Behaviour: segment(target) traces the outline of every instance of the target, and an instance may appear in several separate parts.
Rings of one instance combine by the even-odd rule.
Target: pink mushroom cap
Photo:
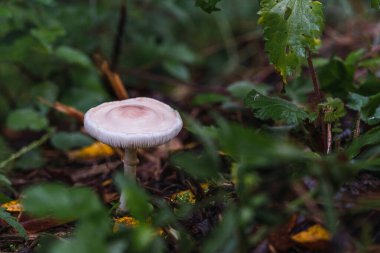
[[[93,137],[104,143],[115,147],[128,148],[140,148],[157,146],[167,142],[175,137],[179,133],[182,128],[183,124],[182,120],[178,112],[169,106],[161,102],[154,99],[142,97],[110,102],[101,104],[87,111],[84,118],[84,126],[87,132]]]

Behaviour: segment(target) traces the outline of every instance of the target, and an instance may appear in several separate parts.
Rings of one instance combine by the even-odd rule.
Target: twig
[[[360,116],[360,112],[358,112],[357,115],[356,119],[354,132],[353,134],[353,138],[355,139],[359,137],[360,133],[360,127],[361,123]]]
[[[54,131],[51,130],[39,139],[26,146],[22,148],[17,152],[13,154],[7,159],[1,162],[0,165],[0,169],[1,169],[5,168],[8,164],[21,157],[21,156],[34,149],[41,145],[48,140],[51,135]]]
[[[104,76],[106,76],[117,98],[121,100],[126,99],[129,97],[128,93],[124,86],[120,77],[116,72],[112,71],[107,61],[99,54],[95,54],[93,57],[95,63]]]
[[[329,154],[331,150],[332,138],[331,123],[327,123],[327,141],[326,154]]]
[[[65,114],[76,119],[80,124],[83,124],[84,118],[84,114],[80,111],[72,107],[71,107],[59,102],[55,102],[53,103],[41,97],[39,97],[37,98],[41,101],[40,102],[53,108],[56,110]]]
[[[127,9],[124,1],[122,1],[120,8],[119,15],[119,19],[117,27],[117,31],[114,42],[112,55],[111,58],[111,62],[110,67],[112,71],[116,71],[119,60],[119,57],[121,53],[122,49],[122,42],[124,34],[127,17]]]

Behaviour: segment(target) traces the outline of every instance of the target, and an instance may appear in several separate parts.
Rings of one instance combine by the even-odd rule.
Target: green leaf
[[[320,110],[324,111],[323,112],[324,117],[324,121],[330,123],[337,121],[344,116],[345,116],[346,112],[344,108],[344,103],[338,98],[334,98],[328,97],[326,102],[324,103],[319,104]]]
[[[228,101],[228,97],[225,96],[220,94],[212,93],[201,93],[203,94],[199,94],[192,100],[192,104],[197,105],[211,104],[220,103]]]
[[[55,4],[55,0],[36,0],[38,3],[49,6],[50,5],[51,5]]]
[[[11,187],[12,183],[11,182],[5,175],[1,174],[0,175],[0,186]]]
[[[68,63],[72,64],[76,64],[84,67],[88,67],[92,65],[90,60],[87,55],[80,51],[67,46],[61,46],[56,49],[55,54],[57,57]]]
[[[201,251],[202,253],[227,252],[235,252],[235,250],[231,250],[237,248],[239,241],[237,230],[238,229],[239,221],[237,220],[238,214],[233,210],[230,209],[224,213],[222,221],[218,225],[212,232],[208,239],[204,243]]]
[[[51,139],[51,143],[56,149],[65,151],[69,150],[73,148],[83,147],[89,145],[93,143],[93,139],[79,132],[57,132],[52,135]]]
[[[322,5],[319,1],[305,0],[260,0],[261,7],[259,23],[263,26],[264,33],[264,37],[266,41],[265,47],[269,57],[270,61],[286,82],[286,76],[299,73],[299,69],[306,58],[306,47],[312,51],[316,50],[320,43],[319,38],[321,34],[323,25],[323,19]]]
[[[6,5],[0,5],[0,18],[5,18],[3,19],[11,18],[13,15],[11,8],[10,8]]]
[[[25,239],[27,239],[28,238],[27,233],[22,225],[18,222],[17,221],[15,217],[14,217],[3,209],[4,208],[0,208],[0,219],[4,220],[7,223],[11,226]]]
[[[359,66],[361,67],[372,68],[376,68],[380,66],[380,57],[376,57],[378,58],[374,58],[370,59],[360,62]]]
[[[377,127],[370,130],[364,134],[355,139],[347,149],[347,153],[351,159],[357,156],[364,147],[372,146],[374,145],[378,145],[380,142],[380,127]]]
[[[182,63],[175,61],[168,60],[163,63],[163,66],[168,73],[177,78],[183,80],[189,80],[190,76],[190,74],[187,67]]]
[[[236,124],[226,122],[220,119],[218,133],[217,139],[222,151],[233,158],[234,160],[246,165],[261,166],[271,164],[281,163],[281,160],[287,160],[295,158],[301,158],[300,152],[286,142],[272,139],[272,138],[264,133],[259,133],[254,129],[249,128]]]
[[[235,98],[243,100],[248,94],[251,90],[255,88],[257,89],[253,83],[249,81],[240,81],[233,83],[227,87],[228,92]],[[267,88],[270,87],[266,85],[262,88]]]
[[[377,9],[380,10],[380,0],[371,0],[371,8]]]
[[[17,168],[25,169],[29,169],[40,168],[45,164],[46,160],[42,155],[40,150],[38,149],[34,149],[26,153],[22,156],[16,161],[15,166]]]
[[[363,96],[355,93],[351,93],[350,92],[349,97],[348,107],[352,109],[360,112],[361,119],[368,124],[371,125],[377,124],[380,120],[380,93],[377,94],[369,97]]]
[[[350,92],[349,95],[347,105],[347,107],[353,110],[360,111],[368,102],[368,97],[358,94]]]
[[[46,48],[48,52],[52,52],[52,45],[56,40],[58,38],[64,35],[65,35],[65,30],[61,27],[58,26],[56,27],[33,29],[31,31],[32,36],[33,36],[39,40],[42,45]]]
[[[271,97],[265,96],[253,89],[248,95],[245,100],[245,105],[253,110],[256,117],[263,120],[267,120],[268,119],[285,121],[289,124],[296,124],[300,123],[304,120],[308,119],[309,117],[308,113],[294,104],[290,102],[280,98],[276,97]]]
[[[26,108],[24,109],[20,109],[12,111],[8,116],[7,121],[7,127],[8,127],[15,130],[24,130],[28,129],[37,131],[45,129],[47,127],[48,123],[47,119],[42,115],[32,109]]]
[[[136,182],[135,178],[126,177],[120,173],[116,175],[115,182],[121,190],[124,195],[127,207],[132,216],[144,223],[151,214],[153,209],[149,202],[149,196]]]
[[[100,201],[94,192],[87,188],[72,188],[59,184],[45,183],[27,189],[24,193],[24,198],[22,202],[26,212],[38,217],[42,217],[51,216],[60,220],[74,220],[74,219],[87,217],[96,213],[100,213],[104,211],[104,208],[100,202]]]
[[[217,176],[218,168],[214,164],[210,158],[205,154],[199,155],[193,152],[182,152],[174,155],[170,159],[172,163],[182,169],[191,176],[195,178],[202,179],[216,178]]]
[[[201,8],[205,11],[209,13],[216,11],[217,11],[221,10],[216,6],[221,0],[196,0],[195,5]]]

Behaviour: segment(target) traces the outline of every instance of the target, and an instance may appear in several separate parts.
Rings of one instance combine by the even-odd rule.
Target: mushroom
[[[87,111],[84,117],[84,126],[88,134],[100,141],[114,147],[124,148],[125,156],[123,160],[125,176],[136,177],[136,167],[139,162],[137,155],[137,148],[146,148],[160,145],[167,142],[172,139],[179,133],[182,128],[183,124],[182,120],[178,112],[167,105],[154,99],[142,97],[119,101],[107,102],[99,105]],[[122,194],[120,197],[120,210],[126,210],[126,203]]]

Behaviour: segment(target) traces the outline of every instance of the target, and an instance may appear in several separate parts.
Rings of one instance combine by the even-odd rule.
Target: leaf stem
[[[310,49],[306,48],[307,54],[307,58],[309,70],[311,76],[314,89],[314,92],[318,101],[318,103],[321,103],[322,101],[322,96],[320,90],[320,86],[315,69],[312,61],[312,57]]]
[[[318,104],[322,102],[322,95],[320,90],[320,86],[317,75],[312,60],[312,54],[309,48],[306,48],[308,65],[310,74],[311,76],[314,89],[314,94],[317,100],[314,107],[318,108]],[[323,120],[323,116],[324,112],[322,111],[323,112],[318,112],[318,120],[320,124],[322,133],[323,145],[323,152],[328,154],[329,150],[329,143],[327,130],[328,130],[326,125],[324,121]]]

